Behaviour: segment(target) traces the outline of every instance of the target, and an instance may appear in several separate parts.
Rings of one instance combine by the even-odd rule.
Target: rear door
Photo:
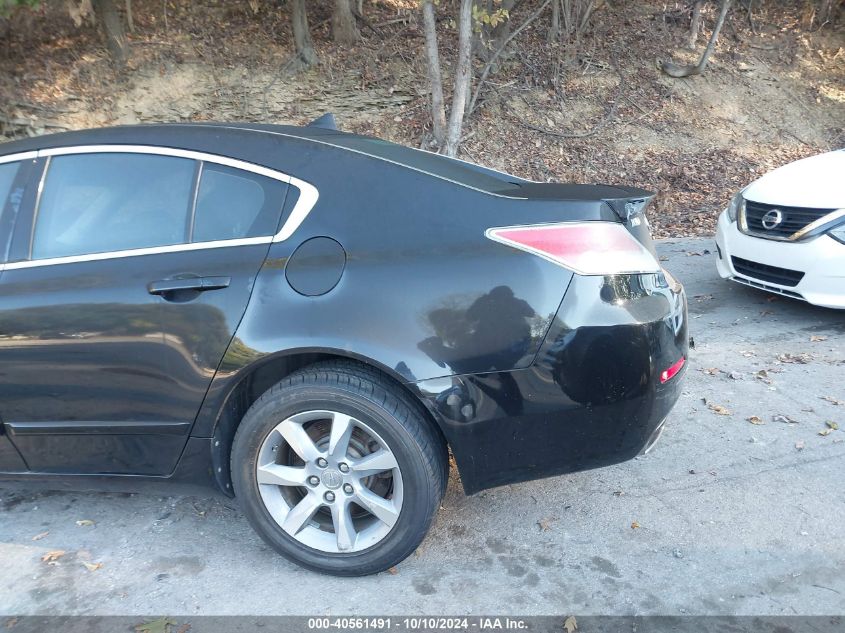
[[[0,411],[9,437],[33,472],[167,475],[175,467],[205,393],[248,302],[254,280],[276,230],[287,189],[286,178],[251,172],[249,165],[188,152],[140,147],[105,146],[46,151],[35,212],[16,226],[9,260],[0,283],[0,328],[12,341],[0,349]]]
[[[0,283],[2,279],[15,222],[25,202],[25,194],[30,183],[30,177],[35,165],[35,152],[0,158]],[[0,472],[20,472],[26,470],[26,466],[17,450],[8,438],[2,416],[2,407],[0,407]],[[0,347],[8,344],[9,338],[0,329]],[[0,365],[0,376],[5,371]]]

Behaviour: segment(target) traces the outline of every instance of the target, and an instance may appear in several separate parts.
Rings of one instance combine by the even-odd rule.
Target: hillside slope
[[[654,190],[660,194],[649,213],[657,236],[711,235],[718,212],[736,190],[765,171],[794,159],[845,145],[845,24],[834,24],[810,31],[800,3],[765,3],[750,16],[741,4],[731,12],[707,71],[701,76],[674,80],[662,74],[657,61],[671,57],[681,62],[696,59],[712,24],[716,6],[707,6],[699,51],[684,51],[687,24],[673,17],[673,6],[652,2],[617,1],[597,11],[591,27],[578,48],[550,46],[546,41],[549,15],[542,16],[518,36],[484,90],[480,106],[467,121],[461,157],[536,180],[624,183]],[[247,4],[209,0],[168,2],[166,20],[160,2],[134,0],[136,33],[130,36],[133,55],[127,70],[114,71],[92,25],[75,26],[60,7],[38,14],[23,11],[7,21],[4,45],[0,50],[0,131],[6,138],[90,126],[159,121],[234,120],[304,123],[328,110],[335,113],[341,127],[418,147],[426,136],[429,97],[414,0],[381,0],[364,4],[370,27],[357,47],[345,50],[331,44],[328,16],[316,8],[311,17],[320,65],[292,76],[280,70],[292,51],[286,11],[267,1],[255,15]],[[444,18],[440,35],[448,76],[454,32]],[[538,3],[524,0],[511,17],[515,26],[525,20]]]

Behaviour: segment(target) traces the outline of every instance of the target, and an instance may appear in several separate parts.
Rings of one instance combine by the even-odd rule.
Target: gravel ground
[[[691,332],[696,342],[683,394],[658,445],[648,455],[618,466],[495,489],[465,498],[454,475],[433,529],[418,551],[393,572],[361,579],[336,579],[304,571],[273,554],[253,533],[233,501],[211,496],[158,496],[146,493],[45,492],[4,483],[0,495],[0,614],[387,614],[500,613],[523,614],[833,614],[845,612],[845,554],[840,535],[845,519],[845,493],[840,480],[845,467],[845,402],[845,357],[844,314],[784,299],[717,279],[709,240],[675,240],[659,244],[668,268],[686,284],[690,301]],[[41,558],[52,549],[67,552],[51,565]],[[823,436],[828,421],[843,427]]]

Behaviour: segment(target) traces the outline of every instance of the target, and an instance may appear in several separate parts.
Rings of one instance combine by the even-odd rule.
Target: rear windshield
[[[424,151],[414,149],[379,139],[350,135],[338,135],[324,138],[334,145],[361,152],[424,172],[472,188],[491,193],[505,194],[518,197],[521,179],[510,175]]]

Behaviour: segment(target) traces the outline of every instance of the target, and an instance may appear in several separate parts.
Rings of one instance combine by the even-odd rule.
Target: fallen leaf
[[[822,436],[826,436],[833,432],[833,429],[829,428],[826,428],[818,432],[818,435]]]
[[[838,424],[836,422],[830,421],[826,421],[825,423],[827,427],[831,429],[832,430],[838,430],[839,428]]]
[[[631,528],[633,529],[637,529],[641,527],[639,523],[636,521],[635,521],[631,523]]]
[[[573,616],[568,616],[564,622],[563,627],[567,633],[572,633],[578,629],[576,618]]]
[[[775,414],[772,419],[776,422],[779,422],[791,424],[796,424],[799,422],[790,416],[782,414]]]
[[[549,517],[540,519],[536,524],[540,527],[541,531],[548,531],[551,529],[551,525],[555,518]]]
[[[801,441],[796,442],[795,447],[799,451],[804,449],[805,444],[803,440],[799,440]]]
[[[767,384],[771,384],[772,380],[769,378],[769,374],[766,368],[758,371],[754,374],[756,378]]]
[[[177,633],[187,633],[192,627],[192,625],[188,623],[185,623],[177,629]]]
[[[396,566],[392,566],[386,571],[392,575],[396,575],[398,574],[398,570]]]
[[[57,561],[60,558],[65,555],[66,552],[63,550],[54,550],[43,554],[40,561],[49,563]]]
[[[76,521],[76,525],[81,527],[94,526],[95,524],[96,523],[92,520],[88,519],[84,519],[82,520],[78,520]]]
[[[50,531],[44,531],[32,537],[31,541],[37,541],[42,539],[49,535]]]
[[[763,310],[760,312],[760,316],[766,316],[774,314],[774,312],[770,310]]]
[[[821,400],[822,399],[828,402],[837,406],[840,406],[845,405],[845,401],[842,401],[835,398],[831,396],[821,396]]]
[[[18,618],[16,616],[15,618],[11,618],[6,621],[5,625],[7,629],[10,629],[14,627],[18,622]]]
[[[165,616],[161,618],[134,626],[134,630],[139,633],[170,633],[170,627],[176,623]]]
[[[749,423],[756,425],[761,425],[765,424],[764,421],[758,416],[754,415],[747,418],[746,418]]]
[[[742,378],[742,374],[740,373],[741,372],[731,371],[728,375],[730,379],[736,380],[740,380]]]
[[[731,415],[731,411],[721,405],[711,403],[708,406],[710,410],[719,415],[727,416]]]
[[[786,353],[784,354],[780,354],[777,356],[777,360],[783,363],[794,364],[809,364],[812,360],[812,355],[806,353],[792,354]]]
[[[820,342],[825,341],[829,338],[827,336],[815,335],[811,335],[809,340],[811,341],[809,342]]]
[[[719,374],[721,370],[718,368],[713,367],[715,368],[701,368],[700,371],[709,375],[714,376]]]
[[[89,572],[93,572],[99,569],[103,566],[103,563],[95,563],[83,562],[82,564],[86,567]]]

